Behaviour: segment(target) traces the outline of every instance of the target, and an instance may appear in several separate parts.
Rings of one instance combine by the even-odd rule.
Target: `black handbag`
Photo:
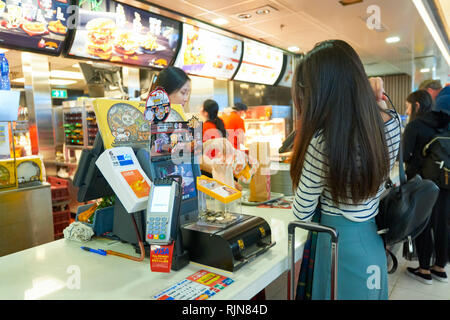
[[[404,169],[402,146],[402,141],[400,141],[399,156],[399,174],[400,182],[399,186],[393,187],[392,182],[388,180],[387,194],[380,200],[379,211],[376,220],[378,231],[384,242],[387,252],[391,257],[393,261],[393,266],[389,273],[395,272],[398,264],[396,256],[387,248],[406,240],[412,241],[424,230],[428,223],[435,203],[438,197],[439,189],[437,185],[431,180],[423,179],[418,175],[407,181]],[[395,115],[400,124],[398,114]]]

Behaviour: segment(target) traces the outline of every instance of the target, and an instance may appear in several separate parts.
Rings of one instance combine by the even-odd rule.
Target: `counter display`
[[[183,36],[181,48],[176,60],[175,65],[190,74],[194,75],[211,77],[230,80],[237,70],[242,54],[242,41],[234,39],[202,29],[188,24],[183,24]]]
[[[249,40],[244,41],[244,54],[242,63],[236,75],[233,80],[272,85],[275,83],[280,75],[283,65],[283,52],[280,50],[258,42]]]
[[[53,55],[60,55],[65,41],[68,29],[66,24],[71,13],[68,7],[70,6],[70,0],[47,0],[43,1],[31,0],[0,0],[0,46],[10,47],[9,48],[48,54]]]
[[[78,22],[75,35],[71,46],[68,52],[69,56],[100,60],[144,67],[151,67],[162,68],[168,66],[174,58],[178,44],[181,23],[167,18],[162,17],[140,9],[110,1],[109,12],[91,11],[80,9],[78,13]]]

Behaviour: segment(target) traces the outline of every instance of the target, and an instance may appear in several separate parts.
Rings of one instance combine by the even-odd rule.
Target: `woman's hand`
[[[388,107],[385,101],[387,99],[385,95],[384,94],[384,87],[383,80],[379,77],[371,77],[373,78],[369,78],[369,81],[376,97],[377,102],[381,110],[380,112],[383,120],[385,122],[389,121],[391,118],[391,116],[385,112],[383,111],[388,109]]]

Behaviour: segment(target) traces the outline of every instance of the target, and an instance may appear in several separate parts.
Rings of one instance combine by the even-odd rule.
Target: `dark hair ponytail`
[[[410,118],[409,121],[411,121],[418,117],[419,117],[428,112],[432,109],[433,105],[433,101],[431,95],[425,90],[418,90],[409,94],[406,100],[412,105]],[[416,111],[416,105],[415,107],[416,101],[419,105],[419,107]]]
[[[203,104],[203,109],[208,115],[208,120],[206,121],[209,121],[215,124],[216,128],[220,131],[223,137],[226,137],[226,133],[225,126],[223,120],[219,117],[218,116],[219,107],[216,101],[215,101],[211,99],[207,99]]]

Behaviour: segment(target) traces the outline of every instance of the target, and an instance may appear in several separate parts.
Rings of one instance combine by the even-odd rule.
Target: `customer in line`
[[[203,142],[204,142],[210,139],[226,137],[226,132],[223,120],[218,116],[219,107],[216,101],[211,99],[207,99],[203,104],[202,108],[200,112],[200,115],[203,121]]]
[[[291,178],[296,189],[292,212],[301,220],[310,221],[314,214],[320,214],[320,224],[336,228],[339,233],[338,275],[337,294],[339,299],[388,299],[387,261],[383,241],[378,234],[375,219],[384,185],[395,162],[400,142],[400,127],[393,111],[389,110],[383,100],[383,84],[380,77],[368,80],[361,61],[354,49],[342,40],[330,40],[318,44],[299,62],[293,82],[293,100],[300,117],[291,166]],[[330,299],[330,239],[328,235],[318,234],[312,289],[312,299]]]
[[[244,145],[245,133],[245,125],[244,123],[245,113],[248,109],[247,105],[242,103],[238,102],[230,109],[232,110],[228,112],[224,112],[222,116],[229,141],[232,143],[235,149],[240,150],[242,149],[241,145]]]
[[[442,85],[440,81],[441,80],[437,80],[430,79],[423,81],[419,86],[419,90],[425,90],[429,93],[433,100],[434,102],[442,89]]]
[[[173,66],[169,66],[161,71],[158,75],[155,82],[153,84],[150,91],[152,91],[159,87],[163,88],[166,92],[168,94],[171,105],[171,110],[169,116],[166,121],[168,122],[183,121],[187,120],[186,114],[184,109],[189,100],[191,89],[191,81],[187,74],[182,69]]]
[[[424,159],[422,155],[422,151],[425,146],[432,138],[436,134],[438,129],[445,129],[449,130],[450,120],[450,87],[448,87],[448,95],[443,94],[438,97],[434,109],[430,111],[432,104],[430,95],[425,91],[416,91],[409,95],[407,99],[412,105],[416,105],[419,110],[416,118],[412,119],[406,126],[403,139],[407,178],[410,179],[419,174],[424,177],[421,172]],[[432,284],[434,279],[444,282],[448,282],[448,278],[444,268],[448,261],[448,222],[450,211],[450,190],[440,189],[438,198],[434,206],[430,220],[426,228],[415,240],[419,264],[417,268],[407,267],[407,274],[419,281],[426,284]],[[433,250],[435,253],[435,263],[430,267]],[[434,242],[433,244],[432,230],[434,235]]]

